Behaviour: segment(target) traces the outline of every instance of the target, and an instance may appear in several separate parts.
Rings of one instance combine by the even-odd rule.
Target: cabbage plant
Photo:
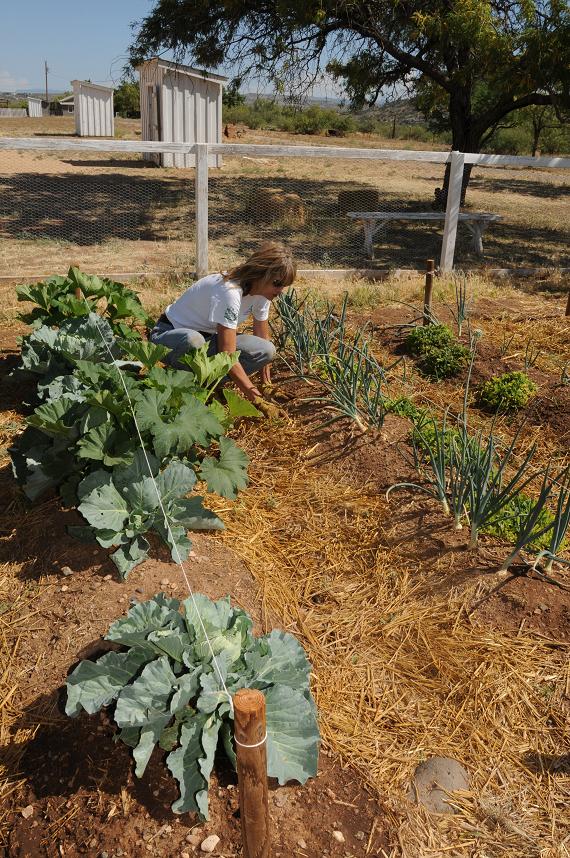
[[[233,738],[233,710],[229,696],[244,687],[262,690],[266,701],[268,774],[282,784],[295,779],[301,783],[316,775],[320,740],[315,707],[309,688],[310,664],[300,643],[290,634],[276,630],[262,637],[253,636],[251,618],[241,609],[230,605],[229,596],[216,602],[199,593],[182,603],[161,593],[131,608],[126,616],[112,624],[105,638],[124,648],[106,654],[95,661],[83,660],[68,677],[66,713],[73,718],[83,710],[90,714],[111,706],[118,729],[117,737],[133,749],[136,776],[142,777],[155,745],[168,753],[166,764],[179,785],[180,795],[171,807],[175,813],[194,812],[208,819],[208,784],[218,744],[222,745],[234,767],[236,761]]]

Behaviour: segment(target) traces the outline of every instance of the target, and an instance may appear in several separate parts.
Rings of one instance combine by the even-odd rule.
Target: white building
[[[42,102],[41,98],[32,97],[28,97],[28,116],[36,118],[43,116]]]
[[[103,86],[84,81],[72,80],[76,134],[80,136],[103,137],[114,137],[113,88]]]
[[[143,140],[171,142],[202,143],[222,143],[222,91],[227,78],[157,58],[153,58],[138,66],[140,81],[140,103]],[[151,159],[164,166],[195,167],[195,155],[163,153],[161,155],[145,154],[145,158]],[[210,166],[221,166],[222,157],[212,155],[209,160]]]

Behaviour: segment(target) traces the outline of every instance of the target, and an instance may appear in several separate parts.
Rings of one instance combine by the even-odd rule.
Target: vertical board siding
[[[141,127],[143,140],[160,140],[166,142],[191,143],[222,143],[222,122],[221,111],[223,79],[213,80],[183,66],[177,66],[154,58],[138,66],[141,92]],[[195,154],[163,153],[159,158],[159,163],[166,167],[177,167],[182,168],[195,167]],[[149,91],[156,85],[158,103],[156,108],[159,112],[161,120],[158,129],[152,119],[153,106],[151,97],[146,97],[142,94]],[[222,162],[221,154],[209,155],[209,165],[215,167],[220,166]],[[158,157],[147,153],[146,158],[152,159]]]
[[[38,98],[28,98],[28,115],[31,117],[42,117],[43,113],[42,106],[42,100]]]
[[[75,109],[75,124],[76,132],[79,136],[102,137],[114,137],[113,89],[96,85],[81,81],[73,81]]]

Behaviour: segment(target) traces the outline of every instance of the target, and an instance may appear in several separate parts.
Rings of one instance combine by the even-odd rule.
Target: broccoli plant
[[[423,374],[435,380],[439,380],[457,375],[466,366],[470,354],[469,349],[459,343],[455,340],[451,331],[446,325],[437,324],[425,326],[416,326],[406,337],[404,343],[407,352],[416,357],[418,365]]]
[[[519,371],[513,371],[490,379],[482,384],[476,392],[476,404],[485,410],[497,412],[511,413],[525,407],[536,392],[536,386],[526,373]]]
[[[316,774],[320,740],[315,707],[309,688],[310,665],[300,644],[291,635],[278,630],[259,638],[253,636],[251,618],[225,598],[215,602],[200,593],[184,601],[181,615],[179,601],[159,594],[150,600],[133,606],[126,615],[111,626],[105,638],[123,647],[122,651],[106,653],[96,661],[83,660],[68,677],[66,713],[74,718],[83,710],[92,715],[104,707],[112,707],[119,738],[133,749],[137,776],[142,777],[155,745],[168,752],[166,764],[180,786],[180,796],[171,807],[175,813],[194,812],[208,819],[208,784],[218,743],[222,745],[234,766],[236,761],[233,740],[233,709],[229,695],[244,687],[262,690],[266,700],[268,774],[282,784],[294,779],[302,783]]]

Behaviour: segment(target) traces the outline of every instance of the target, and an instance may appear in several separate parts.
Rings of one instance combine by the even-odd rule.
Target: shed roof
[[[91,83],[90,81],[72,80],[71,83],[74,88],[77,83],[80,86],[87,86],[91,88],[100,90],[107,93],[114,92],[114,88],[112,87]]]
[[[209,80],[219,83],[223,86],[229,79],[229,78],[189,66],[169,61],[158,57],[154,57],[140,64],[136,68],[138,69],[149,64],[154,64],[177,72],[192,77]]]

